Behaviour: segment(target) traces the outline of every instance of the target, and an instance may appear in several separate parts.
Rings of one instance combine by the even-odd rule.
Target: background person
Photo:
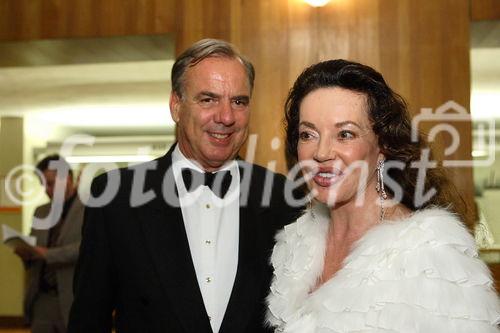
[[[48,217],[53,205],[63,205],[61,216],[55,217],[58,221],[52,221],[50,230],[32,229],[30,234],[37,237],[36,256],[17,248],[15,252],[23,259],[29,275],[29,284],[24,303],[25,316],[31,327],[32,333],[62,333],[66,332],[70,309],[73,298],[72,287],[74,269],[78,255],[81,237],[81,229],[83,220],[84,206],[79,199],[73,181],[73,175],[66,161],[58,155],[50,155],[43,159],[35,166],[43,177],[42,183],[50,202],[37,208],[34,214],[36,218],[44,219]],[[64,203],[57,203],[53,200],[57,181],[67,182],[64,191]],[[62,179],[57,170],[53,170],[49,165],[53,160],[65,164],[69,171],[66,180]]]
[[[111,180],[118,175],[120,179],[118,192],[107,205],[86,209],[81,253],[75,277],[75,300],[72,307],[69,329],[70,333],[111,332],[113,310],[117,332],[136,333],[151,332],[199,333],[210,332],[233,333],[251,333],[264,332],[265,298],[272,273],[269,262],[275,232],[298,213],[286,204],[284,196],[285,178],[258,166],[235,160],[238,151],[247,137],[254,69],[228,42],[206,39],[195,43],[178,57],[172,69],[171,115],[177,125],[177,142],[165,156],[132,169],[121,169],[96,178],[92,186],[92,197],[99,197]],[[137,206],[133,204],[140,193],[150,193],[150,198]],[[264,191],[266,179],[273,181],[268,193]],[[247,176],[252,176],[248,187],[240,183]],[[167,200],[165,191],[175,195],[174,202]],[[271,204],[261,204],[267,193]],[[138,170],[146,171],[144,176],[138,177]]]
[[[303,174],[309,177],[308,185],[316,200],[310,209],[293,224],[287,226],[277,236],[277,243],[272,256],[275,275],[268,300],[268,322],[280,332],[296,333],[327,332],[432,332],[497,333],[500,319],[500,305],[487,267],[478,257],[474,240],[455,213],[462,203],[453,199],[446,179],[435,169],[428,169],[426,179],[420,179],[412,163],[419,160],[424,141],[412,142],[410,120],[404,101],[388,87],[382,76],[370,67],[343,60],[330,60],[311,66],[299,76],[289,94],[286,105],[287,133],[287,150],[291,157],[303,163]],[[417,195],[419,181],[425,191],[435,188],[436,194],[427,201],[418,204]]]

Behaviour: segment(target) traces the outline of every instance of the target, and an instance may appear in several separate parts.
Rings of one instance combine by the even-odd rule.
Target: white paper
[[[31,246],[36,246],[36,237],[32,236],[27,236],[22,234],[16,230],[12,228],[7,225],[3,224],[2,227],[2,239],[4,243],[10,239],[19,238]]]

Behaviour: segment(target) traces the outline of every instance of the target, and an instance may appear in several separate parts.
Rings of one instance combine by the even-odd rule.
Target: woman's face
[[[298,152],[298,160],[303,165],[302,170],[305,176],[309,187],[316,199],[331,206],[338,206],[356,200],[358,194],[366,194],[366,198],[370,198],[376,192],[375,187],[377,161],[383,157],[378,146],[377,138],[372,129],[368,116],[368,108],[365,94],[337,87],[316,89],[304,97],[300,105]]]

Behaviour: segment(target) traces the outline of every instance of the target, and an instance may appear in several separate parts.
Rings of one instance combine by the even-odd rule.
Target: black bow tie
[[[223,199],[229,189],[232,179],[231,174],[229,170],[216,172],[213,173],[209,172],[202,173],[192,169],[188,168],[183,168],[181,171],[183,180],[186,188],[188,192],[194,191],[200,186],[204,185],[209,187],[215,195]]]

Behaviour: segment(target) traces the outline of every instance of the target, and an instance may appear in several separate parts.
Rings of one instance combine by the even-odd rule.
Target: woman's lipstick
[[[315,174],[313,178],[314,182],[318,185],[324,187],[328,187],[334,184],[335,183],[340,179],[342,175],[342,171],[336,168],[319,168],[317,172]]]

